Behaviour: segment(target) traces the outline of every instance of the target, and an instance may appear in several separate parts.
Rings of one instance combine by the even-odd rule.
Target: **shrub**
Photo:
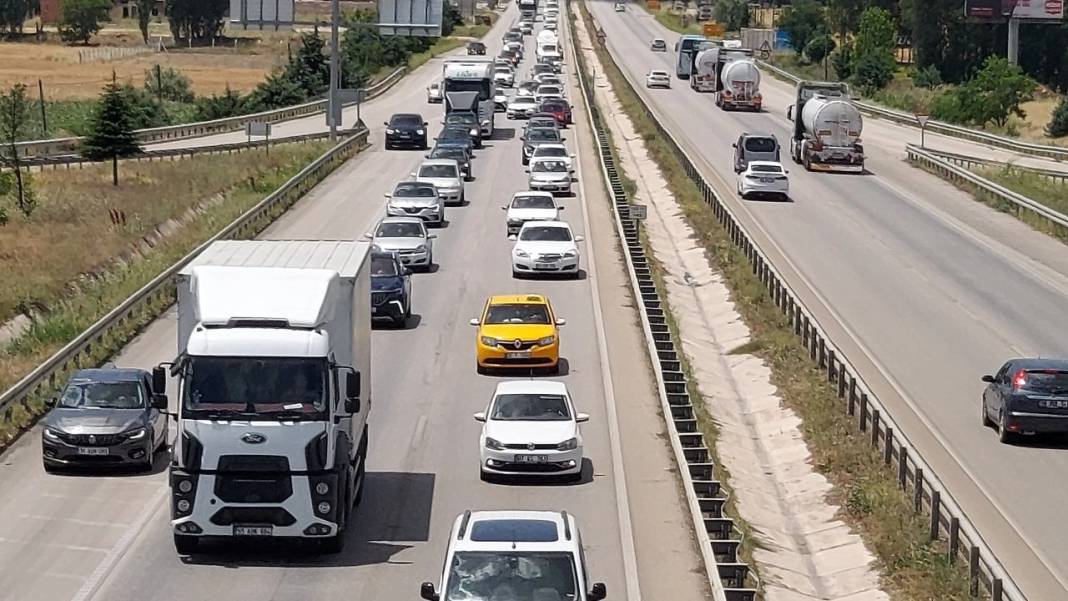
[[[913,77],[913,82],[916,86],[929,89],[935,88],[943,83],[940,72],[934,64],[932,64],[923,69],[917,70]]]
[[[144,87],[148,94],[155,97],[178,102],[191,102],[195,99],[191,88],[191,82],[189,78],[174,68],[162,68],[158,66],[154,69],[146,70],[145,74]]]
[[[1060,137],[1068,135],[1068,98],[1063,98],[1053,112],[1049,123],[1046,128],[1047,135],[1051,137]]]
[[[827,34],[821,34],[810,40],[806,47],[804,52],[808,59],[814,63],[821,63],[834,49],[836,45],[832,37]]]

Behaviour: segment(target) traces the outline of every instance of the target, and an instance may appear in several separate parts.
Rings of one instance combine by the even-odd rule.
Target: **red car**
[[[539,107],[537,111],[552,114],[560,126],[565,126],[572,123],[572,108],[566,100],[558,99],[547,99]]]

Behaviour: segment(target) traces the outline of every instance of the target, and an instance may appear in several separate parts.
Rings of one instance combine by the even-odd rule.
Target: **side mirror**
[[[417,177],[417,176],[416,172],[410,172],[409,176],[410,175],[412,177]]]
[[[584,423],[589,421],[590,417],[588,414],[584,413],[578,413],[576,416],[576,422],[579,423]]]
[[[156,366],[152,372],[152,384],[154,393],[163,394],[166,392],[166,386],[167,378],[166,369],[162,366]]]
[[[152,408],[165,412],[168,408],[168,400],[166,395],[161,393],[155,393],[152,395],[151,404]]]
[[[502,206],[501,205],[501,209],[505,211],[507,211],[509,207],[506,205]]]
[[[601,601],[606,598],[606,586],[602,583],[594,583],[590,591],[587,596],[587,601]]]
[[[562,326],[566,325],[566,319],[562,318],[558,318],[557,320],[556,318],[555,325],[558,326]]]
[[[361,395],[361,377],[360,372],[354,369],[351,369],[346,372],[346,395],[347,399],[358,399]],[[358,408],[357,410],[352,412],[358,412]]]
[[[469,320],[469,325],[473,326],[477,326],[476,327],[480,325],[480,320],[477,318],[473,318]]]
[[[530,169],[528,168],[529,169],[524,169],[525,174],[526,173],[530,173]]]
[[[581,235],[576,235],[573,239],[577,242],[582,242],[584,239],[585,238]]]
[[[484,412],[478,412],[474,414],[474,419],[477,421],[481,422],[485,422],[486,420],[486,413]]]
[[[995,381],[994,377],[990,375],[985,375],[980,379],[984,382],[989,383],[994,383]]]
[[[437,234],[428,234],[427,237],[427,239],[435,239],[437,238]]]
[[[518,240],[518,236],[516,234],[512,234],[508,236],[508,240],[513,241],[513,242]]]
[[[793,119],[793,115],[794,105],[790,105],[787,109],[787,114],[786,112],[787,119],[792,121]]]
[[[425,122],[422,123],[423,127],[427,127],[428,126],[428,122],[423,121]]]
[[[732,148],[737,148],[737,143],[732,143]]]
[[[369,232],[368,232],[363,235],[367,238],[370,239],[374,238],[373,237],[373,234]]]
[[[413,274],[412,270],[408,267],[404,267],[402,273],[405,276],[409,276]]]
[[[383,122],[383,125],[387,127],[389,126],[389,122]]]
[[[571,153],[570,155],[569,153],[569,157],[573,159],[577,156],[573,153]]]
[[[430,601],[439,601],[439,596],[436,592],[433,584],[429,582],[423,582],[421,586],[420,593],[421,598]]]
[[[382,195],[386,198],[390,198],[392,197],[392,193],[388,192],[387,192]]]

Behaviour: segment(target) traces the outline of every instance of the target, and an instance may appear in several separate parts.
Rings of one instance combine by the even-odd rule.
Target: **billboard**
[[[378,29],[381,35],[432,37],[439,37],[441,33],[441,27],[443,12],[443,0],[377,0]]]
[[[966,0],[965,15],[971,19],[989,21],[1003,21],[1011,17],[1027,21],[1059,21],[1063,19],[1064,9],[1064,0]]]
[[[294,0],[230,0],[230,23],[233,27],[262,30],[267,29],[278,30],[291,28],[294,22]]]

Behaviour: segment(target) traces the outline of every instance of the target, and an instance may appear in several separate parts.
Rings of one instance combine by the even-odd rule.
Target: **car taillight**
[[[1027,372],[1021,369],[1016,372],[1012,379],[1013,390],[1017,390],[1025,386],[1027,382]]]

